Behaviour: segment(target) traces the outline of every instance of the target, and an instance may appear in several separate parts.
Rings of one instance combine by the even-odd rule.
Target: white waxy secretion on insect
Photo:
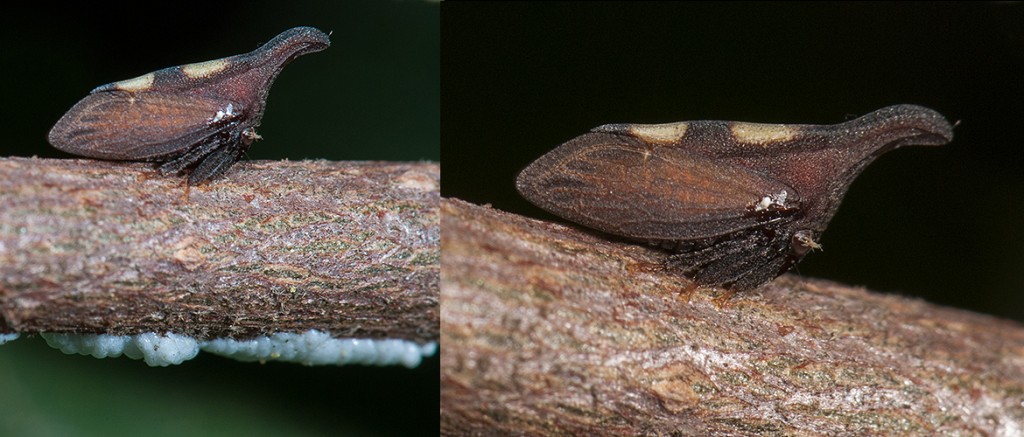
[[[781,192],[775,195],[771,195],[763,197],[754,207],[754,211],[762,211],[767,209],[773,205],[779,207],[784,208],[788,193],[784,189]]]
[[[214,117],[210,120],[212,124],[213,123],[218,122],[226,118],[231,118],[235,115],[233,111],[233,104],[230,102],[224,110],[218,110]]]

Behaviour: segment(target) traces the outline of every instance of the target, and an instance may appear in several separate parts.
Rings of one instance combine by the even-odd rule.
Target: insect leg
[[[232,137],[225,142],[221,143],[221,147],[217,148],[204,157],[197,167],[192,171],[189,177],[188,185],[195,185],[212,180],[223,174],[238,160],[248,147],[239,135],[232,135]]]
[[[744,289],[752,288],[778,275],[790,249],[785,239],[774,239],[774,235],[785,230],[770,228],[745,230],[713,240],[708,240],[689,247],[685,246],[677,248],[677,252],[666,259],[666,266],[675,269],[681,269],[685,275],[702,285],[723,286],[727,288]]]
[[[206,139],[197,146],[192,148],[186,152],[165,162],[157,168],[162,175],[176,174],[180,173],[185,169],[193,165],[208,155],[221,146],[224,140],[221,135],[212,135]]]

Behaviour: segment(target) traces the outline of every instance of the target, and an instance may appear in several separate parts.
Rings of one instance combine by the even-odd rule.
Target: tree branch
[[[824,281],[786,275],[760,288],[728,298],[715,291],[702,289],[687,295],[689,281],[658,268],[665,253],[634,244],[615,242],[583,231],[448,199],[441,203],[443,242],[441,396],[442,434],[707,435],[765,434],[884,435],[1015,434],[1024,427],[1024,329],[1017,323]]]
[[[251,161],[239,163],[222,179],[186,190],[180,177],[159,177],[149,164],[77,160],[0,158],[0,332],[58,332],[124,335],[148,332],[173,332],[203,339],[226,337],[241,339],[278,332],[329,331],[336,337],[404,339],[421,342],[438,340],[439,225],[439,165],[430,163],[338,162],[312,161],[290,162]]]

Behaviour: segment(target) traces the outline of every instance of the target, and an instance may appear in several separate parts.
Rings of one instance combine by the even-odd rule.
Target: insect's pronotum
[[[160,162],[159,171],[163,174],[176,174],[191,170],[187,183],[193,185],[212,180],[227,171],[260,136],[254,131],[262,118],[269,89],[283,67],[298,56],[323,50],[330,45],[328,35],[312,27],[298,27],[286,31],[250,53],[204,62],[166,68],[134,78],[97,87],[68,111],[50,131],[48,138],[53,147],[69,153],[99,159]]]
[[[699,285],[741,290],[756,287],[787,271],[807,253],[818,246],[817,242],[855,177],[880,154],[904,145],[941,145],[953,140],[952,126],[936,111],[915,105],[899,105],[884,108],[850,121],[834,125],[778,125],[720,121],[696,121],[653,125],[623,124],[603,125],[558,147],[529,165],[518,175],[517,188],[527,200],[556,215],[606,233],[654,244],[670,250],[667,266],[681,269]]]

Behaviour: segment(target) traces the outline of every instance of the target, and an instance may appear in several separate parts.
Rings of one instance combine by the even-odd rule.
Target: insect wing
[[[191,146],[224,128],[243,108],[237,103],[195,95],[165,93],[156,91],[135,93],[117,90],[92,93],[80,101],[60,119],[50,132],[48,139],[53,146],[65,152],[93,158],[121,160],[145,160],[181,154]]]
[[[534,162],[518,176],[517,187],[523,196],[540,207],[562,217],[598,230],[630,238],[653,240],[682,240],[713,237],[768,223],[778,224],[793,219],[798,213],[800,200],[795,190],[785,184],[734,164],[720,163],[674,146],[648,144],[629,136],[604,133],[588,133],[561,146]]]

